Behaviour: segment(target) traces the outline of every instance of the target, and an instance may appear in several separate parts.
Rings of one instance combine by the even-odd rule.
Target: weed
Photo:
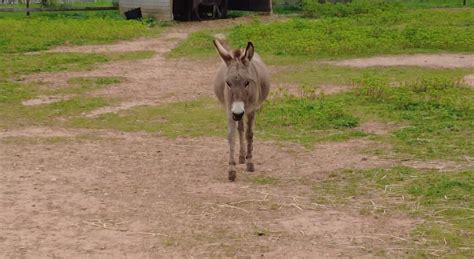
[[[356,86],[356,95],[363,96],[372,100],[373,101],[384,101],[388,96],[389,90],[390,92],[389,84],[388,80],[385,78],[373,75],[374,74],[364,74],[361,79],[357,79],[353,82]]]
[[[120,83],[125,79],[117,77],[75,77],[68,80],[69,87],[65,88],[58,89],[52,90],[50,94],[59,94],[57,93],[66,94],[81,94],[86,93],[90,91],[99,89],[107,86],[116,84]]]
[[[254,176],[256,177],[251,178],[251,181],[256,184],[259,185],[272,185],[277,183],[279,181],[276,178],[272,177],[258,176]]]

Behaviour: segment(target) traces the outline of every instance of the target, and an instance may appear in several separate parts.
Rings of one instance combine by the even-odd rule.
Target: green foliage
[[[303,1],[301,0],[273,0],[272,3],[272,8],[274,13],[279,14],[286,14],[299,13],[302,11],[303,7]]]
[[[426,248],[444,246],[442,254],[449,255],[468,256],[471,252],[460,248],[472,246],[474,239],[474,223],[471,219],[474,215],[474,200],[472,196],[474,189],[474,170],[456,172],[428,171],[418,171],[414,169],[405,167],[397,167],[389,169],[359,170],[346,170],[333,173],[329,178],[317,183],[314,188],[316,202],[343,206],[356,203],[363,207],[363,211],[369,211],[373,213],[389,215],[398,211],[405,211],[417,217],[423,218],[424,222],[416,227],[412,234],[411,240],[419,242],[411,242],[413,254],[427,255]],[[378,211],[374,204],[378,207],[383,207],[383,211]]]

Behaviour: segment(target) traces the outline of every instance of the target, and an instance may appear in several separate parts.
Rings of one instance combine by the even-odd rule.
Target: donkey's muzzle
[[[232,113],[232,114],[234,121],[240,121],[242,118],[244,114],[244,112],[240,113],[236,114],[238,113]]]

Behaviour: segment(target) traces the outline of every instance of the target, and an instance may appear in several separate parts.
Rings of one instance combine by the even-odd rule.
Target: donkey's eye
[[[246,88],[250,83],[249,81],[248,81],[246,81],[244,85],[245,85]]]
[[[231,87],[231,85],[229,81],[227,81],[225,82],[228,87]]]

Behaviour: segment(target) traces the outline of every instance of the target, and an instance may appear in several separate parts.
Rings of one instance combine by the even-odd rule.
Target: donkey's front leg
[[[229,160],[228,175],[228,179],[231,181],[235,181],[236,175],[236,170],[235,166],[236,164],[234,159],[235,141],[235,137],[236,123],[233,119],[231,115],[230,115],[228,119],[228,135],[229,149],[230,147],[229,154]]]
[[[243,119],[239,121],[238,122],[238,126],[239,142],[240,146],[239,155],[239,164],[241,164],[245,163],[245,150],[244,131],[244,121]]]
[[[254,165],[252,161],[253,141],[253,129],[255,116],[255,112],[254,112],[247,114],[248,120],[246,133],[247,143],[247,148],[246,163],[247,171],[249,172],[253,172],[254,170]]]

